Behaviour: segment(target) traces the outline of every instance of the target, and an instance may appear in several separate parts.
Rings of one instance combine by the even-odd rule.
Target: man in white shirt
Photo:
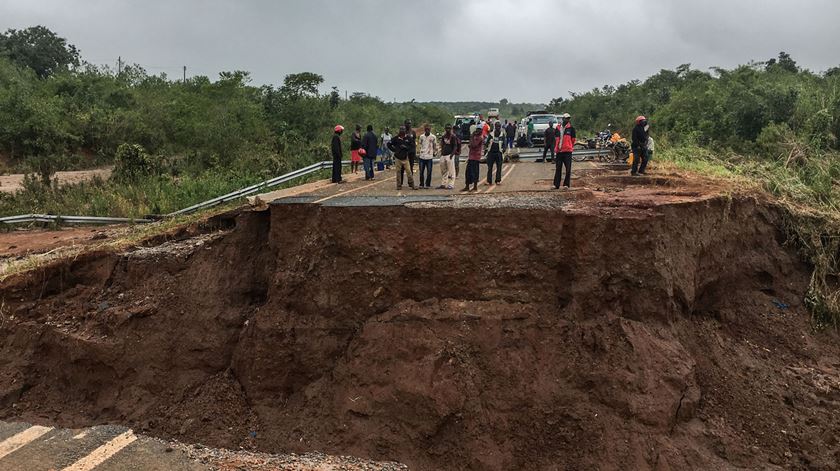
[[[392,139],[392,136],[389,131],[389,128],[386,127],[380,138],[381,140],[382,157],[386,162],[386,168],[390,168],[389,164],[393,158],[393,152],[389,149],[389,144]]]
[[[419,171],[420,189],[426,189],[431,188],[431,184],[433,164],[433,159],[437,151],[437,139],[435,135],[431,134],[431,130],[429,125],[425,125],[423,134],[419,138],[419,150],[418,154],[419,162]]]

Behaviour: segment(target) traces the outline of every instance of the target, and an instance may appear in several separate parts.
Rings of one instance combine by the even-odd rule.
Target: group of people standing
[[[452,189],[459,170],[461,143],[449,123],[445,128],[445,132],[440,139],[432,133],[429,125],[424,126],[423,133],[418,136],[411,124],[411,120],[406,120],[395,135],[390,135],[390,130],[386,128],[379,139],[373,131],[373,125],[368,125],[366,134],[361,135],[361,126],[357,125],[350,139],[351,163],[351,173],[358,173],[359,162],[364,164],[365,180],[375,180],[373,168],[378,154],[384,156],[389,166],[393,165],[396,171],[397,189],[401,190],[407,175],[409,188],[422,189],[432,188],[433,161],[436,157],[440,159],[441,175],[441,182],[437,189]],[[343,156],[341,144],[341,137],[344,131],[344,126],[336,125],[331,145],[331,151],[333,159],[332,183],[342,183],[341,170]],[[414,181],[414,168],[419,162],[419,188]]]
[[[459,172],[462,143],[451,124],[446,124],[444,134],[439,138],[431,132],[431,127],[426,125],[419,137],[412,127],[410,120],[406,120],[393,137],[387,127],[379,138],[374,132],[372,125],[368,125],[365,135],[361,134],[361,126],[357,125],[350,139],[351,171],[357,173],[361,162],[365,173],[365,180],[373,180],[377,155],[383,155],[395,168],[397,190],[401,190],[407,177],[409,187],[415,190],[432,188],[433,161],[436,157],[440,160],[441,178],[438,188],[452,190]],[[497,120],[492,126],[483,122],[472,125],[468,146],[469,151],[463,192],[476,192],[480,176],[480,160],[485,157],[487,166],[486,185],[502,184],[502,165],[505,153],[513,147],[515,128],[512,122],[504,126]],[[556,127],[553,122],[545,132],[546,142],[543,154],[543,160],[550,154],[552,159],[556,158],[553,185],[555,189],[570,188],[572,156],[577,138],[569,113],[564,113]],[[632,164],[631,175],[645,174],[648,160],[653,150],[653,143],[648,134],[649,127],[645,116],[638,116],[632,135],[632,147],[635,157]],[[344,183],[341,175],[342,157],[341,138],[345,127],[336,125],[331,146],[333,159],[332,183]],[[419,163],[419,187],[414,184],[415,163]]]

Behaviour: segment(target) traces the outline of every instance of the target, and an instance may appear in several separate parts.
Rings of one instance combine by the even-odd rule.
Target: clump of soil
[[[666,192],[660,188],[630,202],[618,194],[561,205],[481,208],[468,205],[365,208],[273,205],[270,211],[241,213],[234,229],[124,253],[94,253],[24,274],[1,284],[0,417],[55,423],[72,427],[105,422],[125,424],[159,436],[223,447],[286,452],[319,451],[407,463],[414,469],[530,469],[837,468],[840,457],[840,361],[835,333],[813,333],[802,301],[810,271],[786,246],[778,228],[778,210],[749,198]]]

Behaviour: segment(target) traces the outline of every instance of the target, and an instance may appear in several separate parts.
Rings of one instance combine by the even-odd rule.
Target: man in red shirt
[[[478,185],[480,169],[480,161],[483,155],[484,144],[484,140],[482,136],[482,128],[476,125],[476,129],[470,137],[469,146],[469,154],[466,171],[466,185],[461,191],[478,192],[477,184]]]
[[[562,114],[562,132],[557,136],[558,144],[558,152],[556,160],[556,167],[554,179],[554,185],[555,189],[559,189],[562,181],[562,185],[566,188],[570,188],[571,171],[572,155],[576,138],[576,132],[571,123],[571,116],[567,113]],[[563,166],[566,171],[565,179],[563,179]]]

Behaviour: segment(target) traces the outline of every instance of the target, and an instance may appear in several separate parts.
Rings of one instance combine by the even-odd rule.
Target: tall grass
[[[45,186],[36,180],[28,177],[22,190],[14,194],[0,194],[0,216],[34,213],[69,215],[126,217],[133,218],[156,214],[165,214],[262,181],[266,176],[256,172],[234,172],[218,170],[212,170],[196,176],[172,177],[168,175],[145,177],[132,182],[104,181],[98,178],[87,182],[64,186]],[[284,186],[289,186],[326,177],[325,172],[316,172]]]

